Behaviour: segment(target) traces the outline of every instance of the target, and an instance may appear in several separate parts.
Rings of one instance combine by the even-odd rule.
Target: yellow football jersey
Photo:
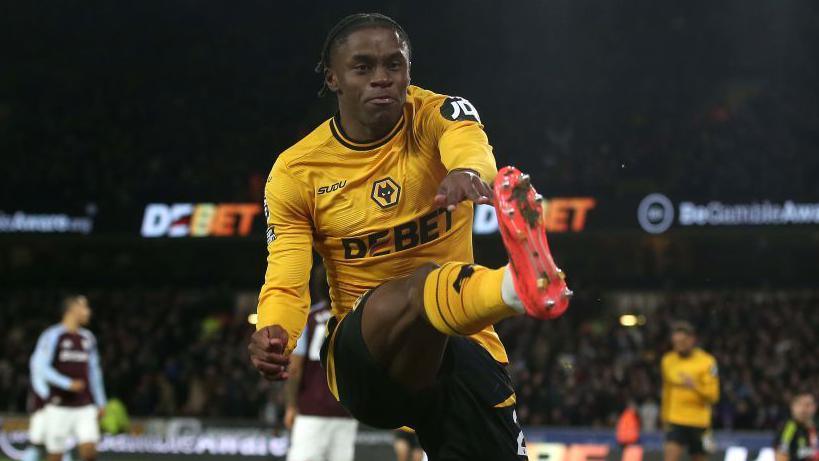
[[[389,280],[408,275],[423,263],[473,262],[472,235],[473,203],[460,203],[452,213],[432,205],[439,185],[449,171],[458,168],[474,169],[490,184],[497,172],[494,157],[475,108],[466,99],[438,94],[410,85],[402,117],[383,139],[365,144],[355,142],[345,135],[337,118],[329,119],[278,157],[268,178],[265,190],[265,211],[267,218],[267,270],[259,298],[257,329],[278,323],[289,333],[288,350],[292,350],[305,324],[310,304],[308,285],[313,247],[322,257],[326,267],[333,313],[340,319],[351,310],[356,299],[365,292]],[[492,326],[472,336],[498,361],[505,363],[509,360]]]
[[[661,410],[662,421],[669,423],[702,428],[710,428],[712,406],[719,400],[719,384],[717,364],[715,358],[700,348],[695,348],[688,357],[684,357],[673,351],[668,352],[663,356],[661,364],[663,383]],[[693,389],[686,386],[684,378],[687,374],[693,380]]]

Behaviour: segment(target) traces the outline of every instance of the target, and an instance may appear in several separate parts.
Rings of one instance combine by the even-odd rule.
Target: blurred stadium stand
[[[773,429],[787,417],[786,405],[794,389],[819,388],[819,358],[814,352],[819,322],[819,292],[815,291],[698,291],[671,293],[642,292],[612,293],[600,300],[580,295],[572,315],[547,323],[521,318],[506,320],[497,328],[510,353],[513,375],[519,394],[519,418],[526,425],[588,426],[611,427],[629,399],[637,400],[645,429],[657,428],[660,388],[658,360],[668,348],[668,328],[673,319],[688,318],[697,325],[704,347],[715,355],[720,365],[723,395],[714,413],[714,427],[730,429]],[[90,291],[109,393],[123,400],[133,416],[185,416],[251,419],[275,426],[283,411],[279,387],[258,379],[255,371],[247,365],[245,349],[251,328],[246,322],[254,292],[241,297],[223,289],[185,290],[131,290]],[[4,294],[0,321],[7,326],[0,363],[0,394],[11,397],[0,412],[24,413],[27,393],[27,357],[38,334],[54,316],[32,315],[31,306],[56,306],[57,296],[38,289]],[[623,326],[622,315],[640,316],[641,325]]]

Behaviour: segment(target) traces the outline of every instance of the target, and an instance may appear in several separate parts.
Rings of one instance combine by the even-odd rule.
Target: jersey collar
[[[375,149],[382,146],[391,140],[403,127],[405,120],[403,112],[399,120],[386,136],[378,140],[366,143],[362,143],[351,139],[343,130],[340,119],[340,116],[337,112],[330,121],[330,130],[337,141],[345,147],[358,151],[366,151]]]

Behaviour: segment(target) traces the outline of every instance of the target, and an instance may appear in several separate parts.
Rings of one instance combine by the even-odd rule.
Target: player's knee
[[[429,273],[436,269],[439,265],[432,263],[427,263],[420,266],[404,279],[382,287],[375,291],[367,304],[365,317],[373,316],[387,322],[399,331],[401,326],[408,327],[415,322],[424,318],[424,308],[423,304],[424,294],[424,284]]]
[[[420,284],[422,289],[428,274],[441,266],[437,264],[432,262],[428,262],[423,264],[414,270],[410,276],[410,278],[416,283]]]
[[[422,317],[425,317],[424,308],[424,288],[427,277],[431,272],[440,267],[440,265],[430,262],[422,265],[415,269],[410,276],[409,284],[410,282],[408,301],[408,307],[416,314]]]

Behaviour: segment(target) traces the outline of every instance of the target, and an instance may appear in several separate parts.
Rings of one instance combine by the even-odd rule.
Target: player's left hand
[[[287,368],[290,362],[289,353],[285,353],[288,340],[288,333],[279,325],[271,325],[263,328],[253,333],[248,348],[253,365],[260,373],[264,377],[269,380],[274,381],[286,380],[289,376]]]
[[[478,204],[490,204],[492,201],[492,189],[486,182],[482,180],[478,173],[473,170],[465,169],[456,169],[449,172],[440,185],[434,200],[435,205],[441,208],[445,208],[449,211],[453,211],[458,204],[465,200],[470,200]]]

